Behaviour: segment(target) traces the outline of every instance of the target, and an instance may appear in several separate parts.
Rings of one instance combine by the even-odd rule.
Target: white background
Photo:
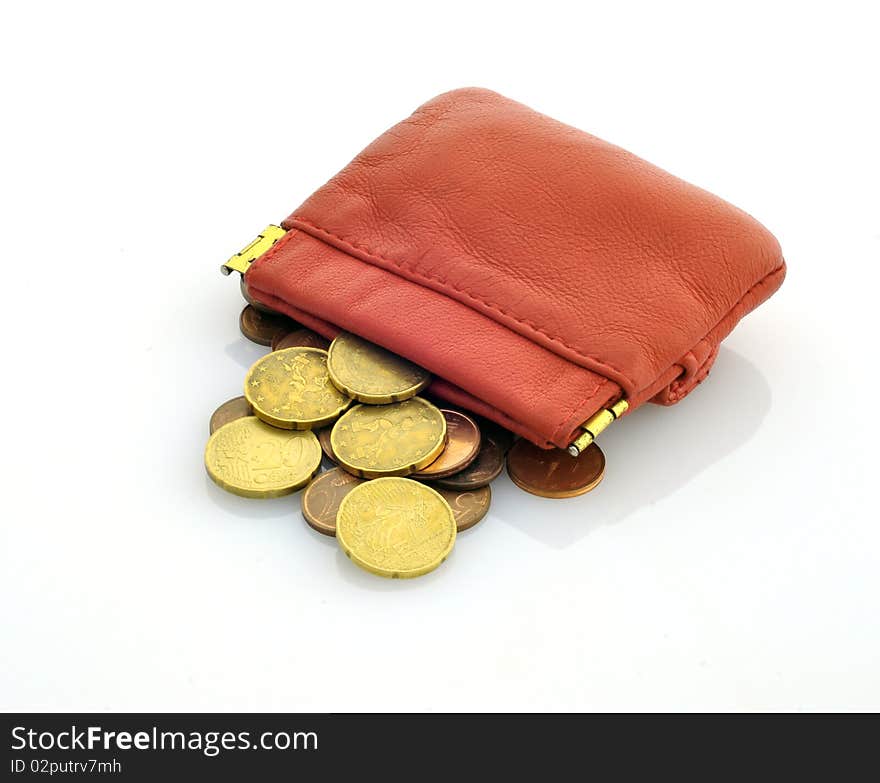
[[[880,526],[877,511],[877,323],[880,250],[880,154],[878,28],[869,3],[616,4],[356,3],[288,3],[4,4],[0,17],[3,308],[2,569],[0,576],[0,708],[60,710],[211,710],[880,709]],[[500,478],[489,518],[460,538],[449,562],[424,579],[392,583],[362,572],[301,521],[297,497],[261,502],[229,496],[207,480],[201,461],[209,416],[217,404],[239,393],[245,369],[264,352],[238,334],[238,280],[220,277],[217,265],[268,223],[280,220],[376,135],[440,91],[464,85],[487,86],[629,149],[749,210],[781,238],[790,274],[780,293],[746,319],[726,342],[710,379],[676,408],[646,407],[604,434],[608,474],[594,494],[566,501],[534,499]]]

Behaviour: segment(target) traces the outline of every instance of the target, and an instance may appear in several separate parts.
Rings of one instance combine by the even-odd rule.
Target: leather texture
[[[778,243],[766,229],[743,211],[623,150],[490,91],[472,88],[442,94],[381,136],[283,222],[289,233],[251,267],[246,276],[253,296],[331,336],[339,328],[353,331],[425,366],[438,376],[435,393],[496,420],[542,446],[566,446],[592,412],[625,395],[634,409],[649,399],[666,405],[679,401],[707,376],[720,342],[742,317],[779,288],[786,271]]]

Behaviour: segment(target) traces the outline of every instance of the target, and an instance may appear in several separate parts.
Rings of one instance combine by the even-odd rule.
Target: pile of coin
[[[242,280],[242,293],[249,302],[238,318],[244,336],[273,350],[253,364],[245,376],[244,395],[223,403],[211,417],[205,464],[211,480],[230,492],[247,497],[278,497],[305,488],[301,500],[303,518],[316,532],[335,537],[348,558],[373,574],[394,578],[415,577],[437,568],[452,551],[457,533],[476,525],[487,513],[491,500],[490,484],[506,466],[513,482],[524,490],[545,497],[568,497],[590,491],[604,475],[604,455],[594,443],[577,458],[562,449],[544,450],[490,422],[463,411],[445,407],[424,395],[432,378],[426,370],[353,334],[341,333],[332,342],[251,300]]]

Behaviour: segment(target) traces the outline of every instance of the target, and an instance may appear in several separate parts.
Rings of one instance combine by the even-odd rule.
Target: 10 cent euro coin
[[[417,577],[436,569],[452,551],[456,537],[456,522],[451,508],[440,494],[425,485],[410,479],[391,477],[361,483],[350,491],[342,500],[337,513],[336,536],[341,548],[354,563],[375,574],[391,578]]]
[[[299,430],[310,429],[323,426],[335,420],[352,402],[351,398],[339,391],[330,381],[327,371],[327,352],[320,349],[308,347],[292,347],[267,354],[252,365],[245,378],[244,393],[256,416],[275,427]]]

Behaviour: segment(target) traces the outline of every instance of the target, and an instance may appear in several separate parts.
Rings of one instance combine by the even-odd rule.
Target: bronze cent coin
[[[524,439],[520,439],[513,446],[507,456],[507,470],[513,482],[523,490],[542,497],[557,498],[573,497],[588,492],[597,486],[604,476],[605,456],[594,442],[576,458],[563,449],[542,449]]]
[[[244,396],[240,396],[227,401],[219,406],[211,416],[209,426],[210,434],[212,434],[223,425],[240,418],[253,415],[252,408]]]
[[[281,331],[288,332],[295,328],[295,322],[283,315],[277,313],[273,314],[260,311],[248,304],[242,311],[239,318],[240,330],[245,337],[259,345],[270,346],[275,336]]]
[[[450,476],[435,480],[436,486],[459,491],[474,490],[487,486],[498,477],[504,468],[505,460],[505,452],[492,435],[488,435],[484,432],[482,438],[480,450],[475,460],[463,470]]]
[[[336,517],[342,499],[353,489],[364,481],[339,468],[334,468],[321,474],[312,481],[302,495],[302,514],[308,524],[318,532],[328,536],[336,536]]]
[[[333,451],[331,443],[331,438],[332,426],[329,426],[315,431],[323,452],[325,456],[335,464],[339,463]]]
[[[475,421],[463,413],[448,409],[441,409],[447,425],[447,442],[445,448],[437,459],[426,467],[414,473],[412,477],[419,479],[437,479],[449,476],[463,470],[475,460],[479,453],[481,441],[481,432]]]
[[[264,305],[253,298],[250,293],[247,285],[245,276],[242,274],[240,281],[240,289],[242,296],[247,303],[256,309],[264,313],[281,315],[280,313]]]
[[[474,526],[485,517],[489,509],[491,501],[491,489],[487,486],[465,491],[451,490],[440,487],[436,488],[452,509],[458,533]]]
[[[272,340],[271,347],[272,351],[282,350],[286,348],[297,347],[311,347],[325,350],[330,346],[330,341],[318,334],[308,329],[302,328],[287,332],[279,331]]]

